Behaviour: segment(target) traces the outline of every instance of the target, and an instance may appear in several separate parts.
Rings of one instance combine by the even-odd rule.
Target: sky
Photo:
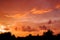
[[[0,0],[0,24],[7,26],[5,25],[16,26],[18,24],[21,26],[21,25],[32,25],[32,24],[34,25],[35,23],[44,23],[44,22],[47,22],[48,20],[60,20],[60,0]],[[19,23],[19,22],[21,22]],[[12,28],[11,29],[12,30]],[[25,24],[24,24],[25,23]],[[33,23],[34,23],[34,24]],[[13,28],[14,28],[14,27]],[[23,34],[24,34],[24,33]],[[33,33],[32,33],[33,34]]]
[[[19,20],[20,16],[22,19],[22,17],[26,17],[28,15],[33,14],[31,15],[36,14],[42,14],[53,11],[54,10],[59,9],[60,7],[60,1],[58,0],[0,0],[0,14],[1,18],[0,16],[1,22],[4,22],[5,22],[9,20],[9,21],[12,20],[14,21],[14,18],[18,18]],[[53,15],[54,15],[54,14],[53,13]],[[24,18],[24,20],[25,20],[25,19]],[[4,20],[5,21],[3,21],[3,20]]]

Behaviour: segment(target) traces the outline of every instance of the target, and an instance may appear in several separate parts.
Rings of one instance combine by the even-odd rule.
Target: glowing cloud
[[[60,8],[60,5],[57,5],[56,8]]]
[[[41,25],[40,23],[38,26],[37,26],[34,24],[34,25],[32,24],[34,22],[36,23],[36,22],[39,23],[39,21],[44,22],[48,20],[44,18],[47,18],[47,17],[50,18],[51,16],[49,12],[51,12],[53,17],[56,18],[57,16],[56,16],[56,13],[57,13],[57,15],[59,16],[60,19],[59,13],[56,11],[56,13],[54,12],[54,9],[59,9],[60,8],[60,0],[8,0],[8,1],[7,0],[0,0],[0,21],[2,25],[0,25],[0,32],[7,32],[8,30],[10,30],[9,32],[11,32],[13,34],[17,36],[21,36],[21,35],[23,36],[28,34],[42,34],[43,31],[47,30],[48,28],[51,27],[52,30],[53,26],[50,26],[48,27],[48,26],[46,27],[44,26],[41,27],[41,26],[39,26],[39,25]],[[44,17],[43,16],[41,17],[40,15],[34,15],[34,14],[42,14],[45,15],[45,13],[48,13],[48,16],[45,17],[45,16]],[[25,27],[24,25],[28,24],[27,25],[32,25],[35,26],[35,27],[31,28],[30,27]],[[7,24],[8,25],[9,24],[9,27],[2,24]],[[23,23],[20,23],[20,22],[25,21]],[[31,20],[31,22],[27,20]],[[36,31],[40,31],[40,32],[36,32]],[[60,32],[60,29],[59,29],[59,32]],[[28,21],[29,23],[26,22]],[[24,27],[22,28],[23,25]],[[50,17],[48,17],[49,15]],[[44,25],[44,23],[42,25]],[[6,27],[8,27],[7,29]],[[28,32],[26,33],[26,31]],[[55,32],[57,32],[56,30]],[[32,15],[29,15],[32,14]],[[30,10],[30,9],[32,9]],[[55,13],[53,14],[53,13]],[[22,19],[20,20],[20,19]],[[24,23],[25,22],[25,24]],[[48,25],[46,24],[46,25]],[[53,11],[53,12],[52,11]],[[54,15],[54,16],[53,15]],[[39,16],[39,17],[38,16]],[[40,19],[41,18],[41,19]],[[36,20],[35,20],[36,19]],[[44,20],[43,19],[44,19]],[[32,23],[31,22],[32,22]],[[31,24],[30,24],[31,23]],[[60,24],[60,23],[59,24]],[[56,24],[57,25],[57,24]],[[39,27],[38,26],[39,26]],[[55,27],[55,26],[54,26]],[[58,27],[58,26],[57,26]],[[36,28],[35,27],[36,27]],[[58,28],[57,28],[58,29]],[[20,33],[20,34],[19,34]]]
[[[8,32],[7,28],[8,29],[7,27],[6,29],[6,26],[0,24],[0,32],[5,33],[3,32]]]
[[[51,12],[53,10],[51,9],[43,9],[39,10],[35,8],[30,11],[32,14],[43,14],[47,12]]]
[[[5,15],[6,17],[17,18],[15,19],[21,18],[26,16],[26,14],[16,14],[12,15]]]

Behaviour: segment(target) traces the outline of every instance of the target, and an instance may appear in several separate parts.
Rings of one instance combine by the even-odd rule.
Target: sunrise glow
[[[43,32],[45,32],[50,29],[51,30],[55,33],[53,34],[57,34],[60,33],[60,0],[0,0],[0,33],[10,32],[11,34],[17,36],[15,37],[20,36],[25,37],[29,35],[30,34],[34,35],[34,36],[38,34],[41,35],[43,35]]]

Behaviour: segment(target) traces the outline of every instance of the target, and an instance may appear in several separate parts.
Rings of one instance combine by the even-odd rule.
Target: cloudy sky
[[[37,23],[46,22],[46,21],[51,19],[52,20],[60,20],[60,0],[0,0],[0,23],[3,24],[10,24],[10,25],[20,22],[30,22]]]
[[[51,13],[53,11],[54,12],[54,10],[58,10],[60,8],[60,0],[0,0],[0,19],[2,21],[4,20],[4,21],[13,20],[12,18],[18,19],[17,18],[19,19],[28,16],[28,15],[35,15],[36,16],[35,14],[39,14],[40,15],[40,14],[49,13],[50,12]],[[29,18],[31,17],[29,16]],[[24,20],[26,20],[26,18]],[[52,14],[55,15],[55,14]],[[32,18],[35,19],[32,17]],[[37,15],[37,16],[39,16]],[[36,17],[36,18],[38,18]],[[60,11],[60,10],[59,11]],[[56,12],[57,13],[57,12]],[[49,15],[49,14],[48,14]],[[41,17],[42,18],[42,17]],[[28,18],[27,19],[28,19]],[[38,19],[39,19],[39,18]]]

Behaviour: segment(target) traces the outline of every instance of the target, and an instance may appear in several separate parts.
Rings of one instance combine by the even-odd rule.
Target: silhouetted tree
[[[43,34],[43,38],[47,40],[48,40],[51,39],[49,40],[53,39],[53,32],[50,30],[49,30]]]
[[[45,33],[41,36],[37,35],[38,36],[33,36],[30,34],[29,36],[25,37],[18,37],[16,38],[13,34],[12,36],[10,32],[6,33],[4,33],[0,34],[0,40],[60,40],[60,34],[56,35],[53,35],[53,32],[50,30],[46,31],[48,32],[43,32]]]
[[[10,32],[6,33],[2,33],[0,36],[0,40],[14,40],[15,38],[15,36],[12,36]]]
[[[57,34],[56,37],[57,40],[60,40],[60,34]]]

